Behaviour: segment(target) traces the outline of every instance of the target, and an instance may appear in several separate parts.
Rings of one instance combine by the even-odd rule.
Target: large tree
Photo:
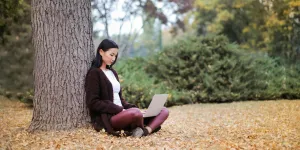
[[[84,84],[85,76],[90,65],[93,54],[91,11],[91,5],[90,1],[84,0],[54,0],[50,1],[46,0],[32,0],[32,30],[33,44],[35,51],[34,80],[34,106],[32,122],[29,128],[30,131],[45,130],[61,130],[70,129],[87,125],[89,120],[88,113],[85,102]]]

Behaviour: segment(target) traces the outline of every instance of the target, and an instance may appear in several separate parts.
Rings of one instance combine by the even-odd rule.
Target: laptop
[[[169,94],[155,94],[152,99],[152,100],[149,105],[147,110],[143,113],[143,116],[144,118],[149,117],[157,116],[163,108],[166,101],[167,101],[168,95]]]

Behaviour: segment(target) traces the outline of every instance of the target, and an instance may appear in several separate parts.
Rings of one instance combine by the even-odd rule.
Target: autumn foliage
[[[32,115],[32,110],[22,103],[15,101],[5,99],[0,96],[0,149],[30,149],[34,150],[47,149],[139,149],[221,149],[300,149],[300,129],[299,125],[300,115],[300,101],[291,101],[287,100],[255,102],[251,101],[219,104],[200,104],[170,107],[170,116],[163,125],[160,131],[150,136],[139,138],[110,136],[103,132],[97,132],[91,128],[83,128],[70,131],[60,131],[40,132],[32,134],[28,133],[27,129],[30,123]]]

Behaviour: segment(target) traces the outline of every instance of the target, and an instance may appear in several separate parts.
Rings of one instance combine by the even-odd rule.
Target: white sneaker
[[[144,132],[143,131],[140,127],[135,128],[132,132],[132,136],[135,137],[142,137]]]

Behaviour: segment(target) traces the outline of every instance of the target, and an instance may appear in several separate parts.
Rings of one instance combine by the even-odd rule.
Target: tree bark
[[[85,76],[91,64],[92,59],[94,55],[93,49],[92,34],[91,7],[90,1],[86,0],[32,0],[32,9],[31,15],[33,35],[33,43],[35,51],[34,80],[34,105],[32,122],[29,127],[29,131],[50,130],[65,130],[84,126],[88,125],[90,119],[85,101],[85,95],[84,88]]]

